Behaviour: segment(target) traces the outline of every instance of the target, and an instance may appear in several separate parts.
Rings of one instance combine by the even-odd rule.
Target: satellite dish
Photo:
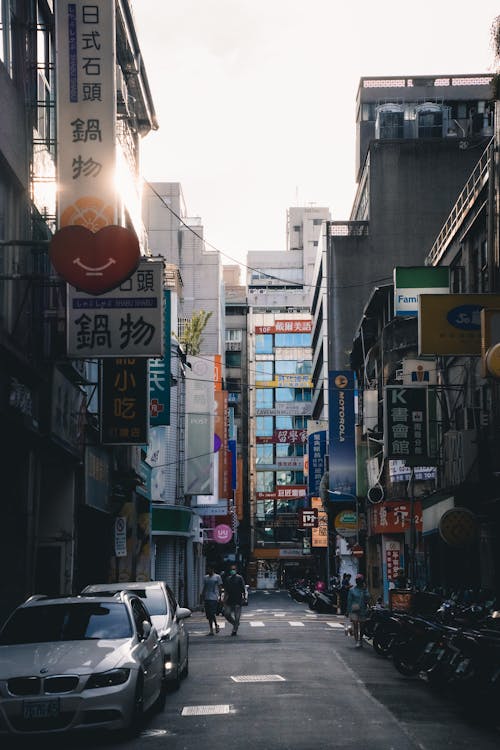
[[[367,495],[367,500],[373,504],[377,504],[381,502],[384,498],[384,491],[381,485],[377,484],[369,488]]]

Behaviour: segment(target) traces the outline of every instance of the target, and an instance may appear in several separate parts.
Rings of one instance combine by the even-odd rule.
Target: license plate
[[[36,701],[25,701],[23,705],[23,718],[28,720],[33,719],[55,718],[59,716],[60,709],[59,704],[59,699],[52,699],[54,700]]]

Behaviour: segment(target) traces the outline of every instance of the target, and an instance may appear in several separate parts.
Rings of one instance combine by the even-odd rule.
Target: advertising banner
[[[312,420],[307,421],[308,445],[308,451],[307,455],[308,461],[308,492],[310,495],[319,496],[320,483],[326,468],[327,442],[327,432],[328,424],[326,421]]]
[[[113,360],[107,359],[102,362],[101,373],[100,405],[101,423],[101,443],[109,445],[144,445],[148,443],[149,414],[148,385],[148,363],[146,359],[140,358],[118,358]]]
[[[328,514],[323,508],[322,500],[318,497],[311,497],[311,507],[318,513],[318,523],[316,527],[311,530],[311,543],[314,548],[328,548]]]
[[[216,460],[218,460],[218,494],[219,498],[228,500],[232,498],[231,477],[230,453],[228,449],[228,407],[227,392],[216,389],[214,394],[215,398],[215,418],[214,422],[216,445],[219,446],[216,452]]]
[[[132,276],[115,289],[95,297],[68,286],[67,319],[67,353],[69,358],[164,357],[164,348],[163,261],[152,261],[143,259]]]
[[[150,407],[150,423],[152,427],[170,425],[171,356],[171,290],[163,290],[164,310],[164,356],[160,358],[150,358],[149,365]]]
[[[422,294],[419,298],[419,312],[418,316],[419,332],[419,354],[426,355],[459,355],[481,356],[481,309],[500,307],[500,295],[484,293],[482,294]]]
[[[441,267],[425,266],[421,267],[394,267],[394,308],[395,316],[418,316],[418,303],[420,294],[449,294],[449,267],[445,266]]]
[[[276,376],[277,380],[277,387],[304,388],[311,388],[313,384],[312,383],[311,378],[309,374],[279,374]]]
[[[256,436],[256,443],[273,443],[296,444],[302,444],[307,442],[307,430],[295,430],[275,430],[272,436]]]
[[[103,226],[114,224],[116,220],[116,68],[115,0],[73,0],[55,3],[56,48],[58,61],[56,78],[57,134],[58,227],[83,224],[96,233]],[[88,224],[88,216],[92,216],[92,226]]]
[[[214,367],[213,358],[207,356],[201,357],[187,356],[186,397],[185,467],[185,494],[206,495],[212,495],[214,491]]]
[[[356,494],[356,461],[355,428],[354,394],[355,384],[353,371],[329,371],[329,489],[336,495],[329,495],[329,500],[335,502],[348,500],[352,501]]]

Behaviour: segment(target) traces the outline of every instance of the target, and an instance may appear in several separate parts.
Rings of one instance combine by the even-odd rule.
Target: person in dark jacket
[[[232,636],[236,635],[239,627],[242,603],[246,596],[246,589],[243,577],[238,573],[235,565],[231,565],[229,573],[225,579],[224,584],[224,617],[233,627],[231,634]]]

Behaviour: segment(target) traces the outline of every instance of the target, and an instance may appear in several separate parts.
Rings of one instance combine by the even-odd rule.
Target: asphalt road
[[[178,691],[169,694],[164,711],[148,720],[140,737],[124,743],[93,736],[53,741],[42,746],[84,749],[106,747],[148,750],[213,750],[324,750],[334,748],[378,750],[441,750],[445,748],[476,750],[499,750],[500,731],[476,726],[463,718],[454,702],[433,693],[421,680],[404,678],[396,672],[390,661],[377,656],[370,646],[354,650],[353,638],[345,637],[342,618],[331,615],[313,615],[304,604],[296,603],[284,592],[251,592],[249,606],[244,608],[238,636],[230,637],[231,627],[220,618],[225,625],[215,637],[207,637],[208,628],[203,613],[195,612],[186,622],[190,635],[190,657],[189,674]]]

